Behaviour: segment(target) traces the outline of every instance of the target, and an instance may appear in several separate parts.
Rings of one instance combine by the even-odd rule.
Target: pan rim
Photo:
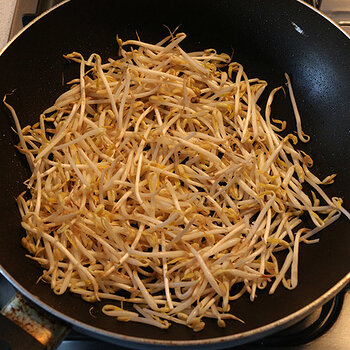
[[[57,4],[51,8],[39,15],[33,20],[25,26],[9,40],[5,46],[0,50],[0,56],[2,56],[2,55],[15,40],[27,30],[35,23],[43,17],[57,8],[69,2],[71,0],[63,0],[63,1]]]
[[[349,39],[350,39],[350,33],[347,32],[335,21],[319,10],[310,4],[303,0],[298,0],[296,1],[307,7],[311,9],[311,10],[315,12],[333,25],[340,31]]]
[[[42,301],[35,295],[25,288],[0,265],[0,273],[20,292],[35,304],[50,314],[82,330],[101,337],[106,341],[119,341],[125,343],[132,343],[146,346],[150,345],[191,347],[201,345],[217,345],[221,344],[220,348],[231,346],[230,342],[235,341],[235,345],[244,344],[259,339],[276,332],[296,323],[324,304],[343,289],[350,281],[350,271],[332,287],[322,295],[304,307],[289,315],[263,326],[247,331],[225,336],[195,340],[164,340],[148,338],[141,338],[113,332],[92,326],[77,320],[59,311]],[[72,0],[64,0],[38,16],[31,22],[17,33],[0,51],[0,57],[5,52],[12,43],[35,23],[43,17],[57,8],[71,1]],[[302,0],[297,0],[300,4],[305,6],[319,15],[336,27],[336,28],[350,40],[350,34],[345,31],[340,25],[331,19],[319,10]]]

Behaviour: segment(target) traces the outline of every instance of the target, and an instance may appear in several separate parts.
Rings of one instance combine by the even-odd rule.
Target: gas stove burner
[[[264,346],[274,347],[289,346],[296,346],[306,344],[316,339],[326,333],[334,324],[338,318],[343,306],[344,300],[345,290],[343,290],[321,308],[293,326],[272,336],[265,338],[259,343]]]
[[[320,9],[321,4],[322,0],[306,0],[306,2],[312,5],[318,9]]]
[[[312,5],[319,9],[321,5],[321,0],[313,0],[312,3]]]

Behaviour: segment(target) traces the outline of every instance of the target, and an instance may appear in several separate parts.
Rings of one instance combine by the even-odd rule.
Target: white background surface
[[[6,43],[7,43],[10,29],[13,15],[16,3],[16,0],[0,0],[0,51]]]

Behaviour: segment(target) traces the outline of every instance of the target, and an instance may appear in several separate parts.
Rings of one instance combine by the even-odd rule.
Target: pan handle
[[[8,347],[12,350],[29,349],[37,350],[41,349],[51,350],[56,349],[61,342],[66,336],[69,331],[69,326],[44,312],[37,307],[31,302],[19,293],[16,293],[8,303],[3,308],[0,313],[0,326],[1,332],[0,349]]]

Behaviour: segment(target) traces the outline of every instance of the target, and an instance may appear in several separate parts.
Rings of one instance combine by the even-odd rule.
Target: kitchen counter
[[[12,21],[12,19],[16,4],[16,0],[0,0],[0,49],[2,49],[6,44],[8,40],[10,30]]]

